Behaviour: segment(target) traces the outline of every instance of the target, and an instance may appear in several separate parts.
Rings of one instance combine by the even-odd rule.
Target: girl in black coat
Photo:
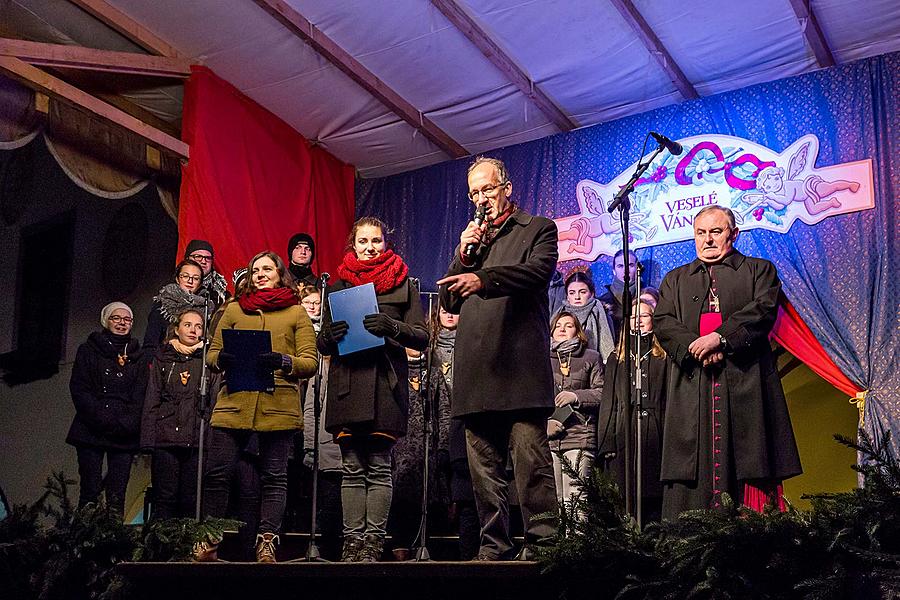
[[[147,365],[143,358],[139,342],[131,337],[133,313],[125,303],[113,302],[101,309],[102,331],[94,332],[78,349],[70,381],[70,390],[76,413],[66,441],[76,447],[80,482],[79,507],[98,500],[102,487],[105,491],[107,506],[120,515],[124,514],[125,495],[133,457],[138,448],[141,414],[147,378]],[[104,457],[107,462],[107,474],[103,478],[102,467]]]
[[[661,516],[662,496],[662,485],[660,481],[661,454],[663,427],[665,414],[667,386],[666,354],[653,333],[653,307],[642,301],[634,306],[634,312],[640,314],[642,393],[641,438],[642,468],[642,504],[643,522],[659,521]],[[625,491],[625,439],[628,429],[625,420],[625,404],[633,393],[625,388],[623,333],[620,337],[618,350],[607,358],[600,417],[598,424],[599,453],[606,459],[608,468],[621,490]],[[636,467],[636,428],[632,425],[631,432],[634,442],[633,463]],[[633,337],[631,347],[633,353],[636,349],[636,343]],[[632,412],[632,423],[636,422],[637,415]]]
[[[202,357],[203,315],[194,309],[180,314],[175,324],[175,336],[158,350],[151,368],[143,412],[140,447],[143,451],[152,452],[151,480],[154,493],[153,518],[162,519],[193,516],[195,512],[199,432],[201,413],[200,385],[203,373]]]
[[[331,358],[328,378],[326,428],[340,445],[342,454],[342,498],[344,521],[343,561],[377,561],[382,551],[392,493],[391,461],[390,448],[397,439],[406,433],[408,409],[408,368],[405,347],[422,351],[428,346],[428,336],[418,292],[408,279],[408,268],[399,256],[386,247],[385,234],[387,227],[378,219],[364,216],[354,224],[348,243],[349,249],[337,271],[340,279],[329,289],[329,293],[368,283],[374,283],[379,312],[365,316],[363,325],[368,332],[385,339],[384,345],[346,355],[338,354],[338,343],[350,329],[345,321],[332,322],[329,307],[325,308],[318,344],[319,352]]]

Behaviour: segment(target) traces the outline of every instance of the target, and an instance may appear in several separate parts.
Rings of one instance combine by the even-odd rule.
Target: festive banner
[[[874,208],[872,164],[870,159],[818,168],[814,166],[819,149],[819,139],[814,135],[804,135],[781,153],[739,137],[712,134],[682,138],[683,153],[677,156],[664,149],[636,184],[631,197],[632,202],[629,245],[634,249],[693,239],[693,216],[705,207],[713,205],[726,206],[734,211],[738,229],[764,229],[786,233],[797,219],[811,226],[830,216]],[[635,162],[606,185],[584,178],[575,187],[580,214],[555,219],[559,232],[560,261],[578,259],[592,261],[602,254],[611,256],[623,246],[618,211],[607,212],[608,205],[637,167]]]

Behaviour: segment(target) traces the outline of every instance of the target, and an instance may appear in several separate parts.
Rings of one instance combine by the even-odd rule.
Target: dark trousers
[[[474,502],[467,501],[457,502],[457,509],[459,544],[458,542],[459,556],[460,560],[466,561],[474,559],[478,555],[480,544],[480,523],[478,513]]]
[[[538,544],[556,534],[555,517],[534,518],[541,513],[556,513],[558,509],[552,460],[546,435],[546,416],[533,411],[511,411],[507,413],[494,413],[469,416],[465,419],[467,454],[475,500],[481,526],[481,546],[479,557],[496,560],[512,558],[513,547],[509,529],[509,491],[506,471],[507,457],[511,455],[514,473],[514,481],[522,512],[526,545]]]
[[[186,518],[194,517],[196,510],[196,494],[198,459],[198,451],[193,448],[157,448],[153,450],[151,468],[151,479],[154,501],[152,515],[153,519]]]
[[[110,450],[91,447],[76,447],[80,483],[79,508],[89,503],[98,501],[101,491],[105,492],[107,507],[118,515],[124,515],[125,497],[134,453],[128,451]],[[104,455],[107,463],[107,473],[103,478],[102,470]]]
[[[258,534],[280,532],[286,502],[287,480],[287,463],[294,431],[255,432],[248,430],[237,430],[212,427],[204,477],[203,496],[204,513],[214,517],[226,516],[231,485],[242,451],[246,446],[247,438],[255,433],[259,441],[260,504]]]

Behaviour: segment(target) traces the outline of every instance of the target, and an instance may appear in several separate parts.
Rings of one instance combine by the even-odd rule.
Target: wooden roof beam
[[[822,68],[834,66],[836,63],[834,56],[827,42],[824,37],[822,30],[808,0],[790,0],[790,3],[799,22],[803,33],[815,56],[818,64]]]
[[[171,153],[185,160],[189,159],[189,146],[184,142],[145,123],[123,111],[110,105],[54,76],[15,57],[0,56],[0,72],[4,73],[28,87],[79,107],[90,112],[104,120],[131,131],[145,140],[148,144]]]
[[[453,158],[458,158],[470,155],[467,150],[416,108],[383,82],[378,77],[332,40],[301,14],[282,0],[254,0],[254,2],[295,35],[304,41],[336,67],[371,94],[411,126],[420,132],[436,146]]]
[[[557,103],[537,86],[534,82],[494,40],[494,36],[483,28],[456,0],[431,0],[432,4],[489,60],[526,96],[531,99],[546,116],[563,132],[577,128],[579,124],[561,109]]]
[[[190,62],[186,60],[135,53],[100,50],[70,45],[43,43],[7,38],[0,38],[0,55],[15,57],[34,65],[108,72],[179,78],[187,78],[190,74]]]
[[[177,58],[179,54],[176,49],[139,23],[127,15],[103,0],[68,0],[73,4],[84,10],[139,46],[154,54],[171,58]]]
[[[616,8],[664,71],[677,89],[685,99],[694,99],[699,98],[699,94],[635,6],[631,0],[610,0],[611,4]]]

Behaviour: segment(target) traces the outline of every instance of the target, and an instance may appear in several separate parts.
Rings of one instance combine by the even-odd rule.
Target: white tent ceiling
[[[448,155],[271,16],[253,0],[107,0],[177,49],[181,54],[207,66],[302,133],[370,177],[409,170],[449,159]],[[468,151],[475,153],[559,133],[555,123],[428,0],[284,0],[293,8]],[[669,76],[610,0],[456,0],[537,86],[579,126],[591,125],[684,100]],[[632,0],[635,7],[701,97],[810,71],[819,66],[802,28],[809,23],[797,19],[791,0],[757,0],[753,2],[714,2],[694,0]],[[900,49],[900,3],[895,0],[818,0],[810,4],[837,64]],[[38,41],[75,44],[102,49],[135,51],[137,47],[66,0],[0,0],[3,34]],[[180,115],[181,86],[156,84],[126,91],[130,98],[162,118],[176,123]]]

